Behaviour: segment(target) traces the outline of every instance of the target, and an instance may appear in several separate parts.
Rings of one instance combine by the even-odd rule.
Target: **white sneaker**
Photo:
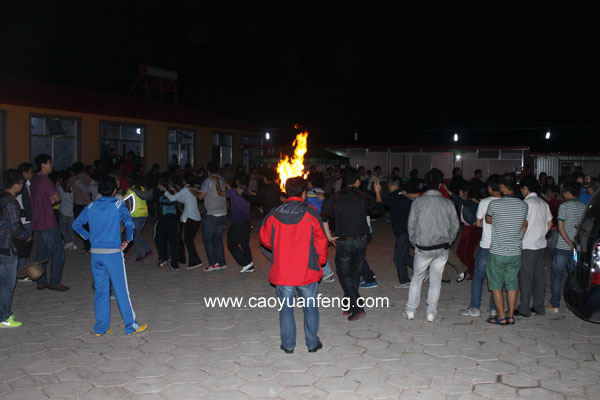
[[[489,316],[491,317],[495,317],[499,315],[498,314],[497,310],[490,310],[489,312]]]
[[[329,282],[327,283],[333,282],[335,281],[334,277],[334,273],[332,271],[331,273],[323,276],[322,281],[325,282]]]
[[[427,322],[434,322],[435,318],[435,315],[427,313],[426,318]]]
[[[552,305],[548,305],[546,309],[548,312],[555,313],[559,313],[559,308],[557,307],[553,307]]]
[[[481,315],[481,313],[479,309],[468,308],[460,311],[459,313],[461,316],[476,317],[480,317]]]
[[[404,317],[409,320],[414,320],[415,316],[413,311],[404,311],[403,314]]]
[[[195,269],[202,266],[203,265],[201,262],[200,264],[194,265],[187,265],[189,266],[185,269],[192,270],[190,269]]]
[[[73,247],[72,245],[71,250],[77,250],[78,249],[77,245],[73,244]]]
[[[70,243],[66,243],[64,246],[64,247],[65,250],[69,249],[74,246],[74,243],[72,242],[68,242]]]
[[[394,285],[394,288],[401,289],[406,289],[410,288],[410,282],[405,282],[407,283],[398,283]]]
[[[254,263],[252,262],[247,265],[241,268],[240,273],[254,272]]]

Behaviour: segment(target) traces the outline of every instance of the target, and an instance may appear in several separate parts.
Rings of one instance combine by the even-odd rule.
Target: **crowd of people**
[[[469,182],[456,167],[447,182],[442,171],[434,168],[421,179],[416,169],[403,179],[397,167],[385,178],[378,166],[370,173],[363,168],[331,166],[321,172],[312,165],[307,178],[288,179],[282,192],[275,170],[226,166],[222,169],[213,163],[197,170],[173,164],[163,173],[156,163],[147,173],[132,153],[126,159],[87,167],[79,162],[62,171],[54,171],[51,157],[43,154],[35,158],[35,166],[27,162],[3,173],[3,193],[0,199],[0,278],[2,287],[0,322],[2,327],[20,327],[10,309],[17,271],[32,258],[43,266],[45,272],[35,282],[37,290],[70,290],[61,282],[66,250],[90,252],[94,279],[96,318],[95,335],[109,333],[111,287],[120,306],[127,335],[145,330],[147,326],[136,321],[127,290],[124,258],[146,263],[157,250],[156,266],[177,272],[181,266],[211,272],[226,269],[225,246],[243,274],[255,271],[250,242],[253,212],[263,216],[259,237],[264,254],[271,259],[270,282],[276,286],[279,299],[293,298],[297,291],[302,298],[316,297],[319,282],[332,283],[337,278],[349,306],[342,311],[350,322],[366,316],[359,290],[377,287],[376,276],[366,260],[366,249],[373,237],[372,220],[379,217],[390,222],[396,240],[389,256],[397,270],[396,289],[408,289],[404,317],[414,320],[423,283],[429,281],[426,320],[434,322],[442,284],[450,282],[450,268],[456,270],[457,282],[471,280],[471,302],[461,315],[480,317],[483,286],[486,277],[491,294],[487,322],[500,325],[515,324],[515,316],[529,317],[532,313],[559,312],[561,288],[565,270],[573,271],[572,251],[576,225],[600,181],[578,172],[558,183],[542,172],[537,179],[525,168],[522,173],[493,174],[483,181],[480,169]],[[292,352],[295,346],[295,327],[291,306],[280,310],[282,350]],[[310,352],[322,347],[318,335],[318,309],[305,307],[306,344]],[[552,259],[551,298],[545,308],[546,251]],[[203,262],[194,241],[201,227],[207,261]],[[154,247],[143,238],[147,223],[152,220]],[[335,246],[335,260],[327,261],[327,246]],[[226,247],[222,240],[226,229]]]

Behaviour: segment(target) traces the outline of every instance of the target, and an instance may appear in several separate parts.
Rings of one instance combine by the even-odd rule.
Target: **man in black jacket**
[[[394,258],[394,262],[396,266],[398,279],[399,283],[394,286],[396,288],[404,288],[408,289],[410,285],[407,266],[413,268],[413,258],[410,254],[410,243],[408,237],[407,223],[411,205],[411,200],[401,192],[402,179],[398,177],[391,177],[388,183],[389,196],[382,200],[380,193],[376,191],[377,198],[377,202],[382,204],[391,211],[392,226],[395,237]]]
[[[3,187],[4,189],[0,196],[0,328],[10,328],[19,327],[22,323],[14,320],[14,316],[11,308],[14,289],[16,281],[16,274],[18,258],[13,243],[13,239],[22,240],[31,240],[31,234],[22,226],[20,215],[20,207],[15,197],[23,189],[23,180],[20,173],[16,170],[10,169],[4,172],[2,178]]]
[[[329,240],[335,243],[337,248],[335,261],[337,274],[344,293],[344,297],[349,299],[350,307],[349,311],[344,311],[344,315],[348,315],[348,320],[353,321],[361,318],[366,314],[361,302],[359,292],[359,286],[361,270],[365,257],[369,227],[367,223],[367,216],[372,214],[372,210],[376,206],[372,197],[358,190],[361,184],[359,170],[349,167],[344,170],[342,181],[343,189],[326,199],[323,205],[322,217],[326,233]],[[335,237],[330,233],[329,222],[335,223]],[[380,183],[375,181],[374,188],[380,190]]]
[[[31,227],[32,215],[31,194],[30,189],[31,181],[34,177],[35,174],[33,165],[25,161],[18,166],[18,170],[23,179],[23,187],[19,195],[16,197],[21,206],[21,221],[24,227],[31,236],[32,232]],[[28,257],[19,257],[17,267],[19,268],[25,266],[28,261]],[[25,279],[31,281],[28,277]]]

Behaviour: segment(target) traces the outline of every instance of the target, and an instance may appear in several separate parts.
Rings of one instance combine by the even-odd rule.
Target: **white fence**
[[[463,175],[467,180],[474,175],[474,170],[482,169],[483,180],[493,173],[499,173],[520,171],[523,166],[526,149],[453,149],[438,151],[423,149],[419,151],[404,151],[357,149],[331,149],[331,150],[350,158],[350,164],[354,167],[364,166],[368,170],[372,170],[377,166],[381,166],[383,175],[389,175],[394,167],[399,167],[401,176],[408,177],[411,170],[417,169],[421,177],[428,171],[435,167],[443,171],[446,178],[450,178],[452,169],[457,166],[463,170]]]

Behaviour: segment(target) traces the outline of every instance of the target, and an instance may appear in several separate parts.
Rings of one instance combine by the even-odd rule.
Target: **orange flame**
[[[277,167],[277,171],[279,175],[279,182],[281,190],[285,192],[285,183],[289,178],[296,177],[301,177],[305,178],[309,175],[304,172],[304,156],[307,151],[307,143],[308,131],[305,131],[297,135],[293,143],[295,148],[294,153],[291,159],[286,155],[283,159],[280,159]]]

